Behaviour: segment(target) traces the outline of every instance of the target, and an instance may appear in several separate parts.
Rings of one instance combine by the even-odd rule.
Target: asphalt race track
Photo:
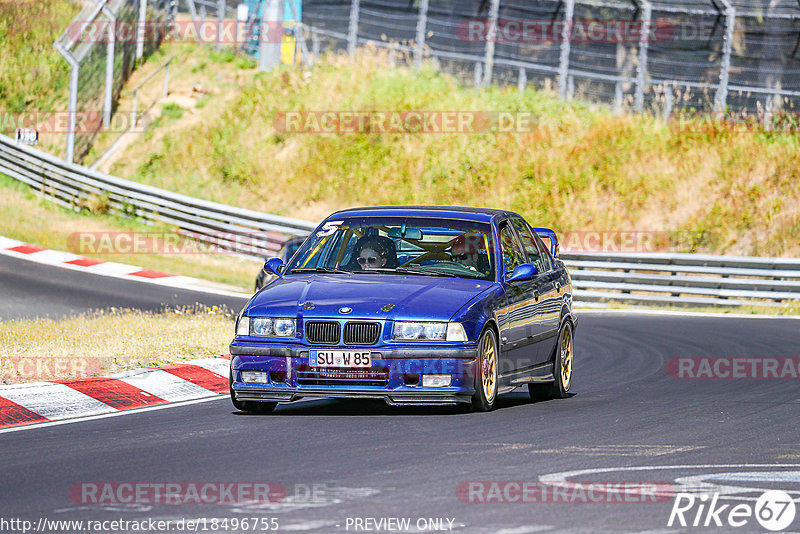
[[[798,379],[675,379],[667,373],[669,359],[690,357],[765,358],[798,358],[800,322],[792,319],[736,318],[582,312],[576,335],[576,369],[571,398],[533,403],[522,390],[501,398],[495,412],[464,413],[448,409],[396,409],[378,402],[310,401],[279,407],[273,415],[248,415],[235,411],[227,398],[109,417],[0,433],[0,517],[33,520],[198,520],[197,532],[266,531],[232,526],[232,518],[275,518],[279,532],[410,532],[433,531],[526,533],[531,532],[637,532],[704,531],[698,527],[667,526],[677,492],[694,492],[713,482],[725,511],[718,516],[724,522],[733,504],[755,505],[755,498],[769,488],[800,492],[800,391]],[[30,305],[15,304],[26,315],[43,302],[55,313],[109,305],[104,296],[117,295],[121,305],[158,307],[160,296],[144,305],[160,288],[96,277],[91,285],[95,291],[74,302],[65,287],[78,287],[80,272],[42,280],[35,264],[21,271],[2,258],[1,290],[17,299],[26,292]],[[153,503],[151,498],[131,498],[131,491],[118,491],[122,482],[147,488],[164,483],[224,484],[230,482],[271,484],[279,496],[266,503]],[[537,491],[553,480],[571,480],[579,486],[648,483],[661,489],[655,494],[622,502],[614,489],[597,492],[595,501],[571,491],[569,495],[542,497]],[[714,532],[757,532],[766,530],[751,516],[744,526],[707,528]],[[225,297],[177,294],[174,298],[224,304]],[[700,512],[699,525],[707,518],[697,505],[684,514],[689,525]],[[523,499],[517,489],[524,482],[533,490]],[[788,530],[800,531],[800,510]],[[386,521],[390,518],[409,519],[409,527]],[[109,490],[101,505],[92,501]],[[3,298],[3,318],[11,308]]]
[[[187,306],[197,304],[218,305],[223,304],[238,312],[246,301],[241,299],[166,287],[141,282],[129,281],[45,265],[0,254],[0,320],[37,317],[59,318],[96,309],[112,307],[158,311],[167,306]]]

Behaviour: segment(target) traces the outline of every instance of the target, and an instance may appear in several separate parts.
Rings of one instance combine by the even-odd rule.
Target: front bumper
[[[309,350],[314,347],[287,344],[242,342],[234,341],[231,345],[231,361],[232,391],[238,401],[289,402],[309,397],[334,398],[362,398],[381,399],[392,405],[448,404],[469,403],[474,392],[474,377],[477,354],[476,346],[465,345],[457,348],[421,347],[370,347],[372,367],[364,370],[314,368],[309,366]],[[445,387],[428,387],[422,385],[422,375],[450,375],[452,383]],[[254,383],[242,381],[241,371],[261,371],[267,373],[268,383]],[[357,348],[349,347],[323,347],[338,350],[361,350]]]

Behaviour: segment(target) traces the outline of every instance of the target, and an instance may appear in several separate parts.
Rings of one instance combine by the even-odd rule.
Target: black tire
[[[566,321],[562,327],[554,350],[553,365],[552,373],[554,377],[554,381],[546,384],[532,383],[528,385],[529,393],[532,400],[536,401],[545,400],[553,398],[567,398],[571,386],[573,358],[574,354],[573,335],[573,329],[570,322]]]
[[[260,414],[267,414],[273,412],[278,403],[276,402],[264,402],[244,401],[240,401],[235,398],[235,393],[232,387],[233,379],[232,381],[232,374],[229,378],[229,383],[230,395],[232,403],[236,409],[241,411]]]
[[[496,333],[488,326],[481,335],[478,344],[478,357],[476,361],[474,384],[475,392],[472,398],[472,410],[486,412],[491,411],[494,407],[497,396],[498,380],[498,347]]]

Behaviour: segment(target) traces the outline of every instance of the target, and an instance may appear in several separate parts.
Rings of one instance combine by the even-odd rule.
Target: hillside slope
[[[110,169],[112,173],[199,197],[316,221],[332,210],[353,205],[416,203],[461,204],[511,208],[539,224],[565,231],[667,232],[672,250],[759,255],[796,255],[800,253],[800,143],[796,134],[737,128],[697,119],[666,123],[647,116],[615,115],[605,108],[558,100],[549,92],[495,88],[480,90],[460,87],[456,80],[426,65],[419,73],[409,68],[389,69],[386,55],[367,49],[354,59],[332,55],[323,58],[311,72],[287,67],[243,82],[234,98],[217,96],[207,115],[196,109],[190,122],[172,121],[166,130],[132,143]],[[385,111],[420,110],[498,110],[532,113],[535,126],[512,133],[287,133],[280,128],[286,111],[339,110]],[[184,46],[179,53],[191,58],[192,47]]]

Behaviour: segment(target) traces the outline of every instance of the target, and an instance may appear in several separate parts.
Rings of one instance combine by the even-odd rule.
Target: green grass
[[[59,103],[65,101],[69,78],[69,65],[52,46],[54,42],[80,10],[80,4],[63,0],[0,0],[0,110],[14,112],[29,110],[56,110]]]

